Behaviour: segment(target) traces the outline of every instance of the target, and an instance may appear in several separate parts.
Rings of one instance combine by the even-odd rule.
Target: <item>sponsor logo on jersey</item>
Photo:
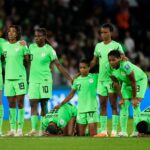
[[[44,56],[47,54],[43,53],[41,55],[42,57],[46,57]]]

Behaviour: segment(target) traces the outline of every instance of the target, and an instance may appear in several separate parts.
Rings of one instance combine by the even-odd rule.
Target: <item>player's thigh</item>
[[[40,84],[38,83],[31,83],[33,82],[29,83],[28,96],[30,100],[40,99]]]
[[[86,115],[88,114],[84,113],[79,113],[78,112],[76,121],[79,125],[80,124],[86,125],[87,123],[87,116]]]
[[[132,89],[131,85],[130,85],[123,83],[121,88],[121,92],[123,99],[131,99],[132,97]]]
[[[10,96],[15,96],[16,95],[15,90],[13,86],[13,81],[11,80],[7,80],[6,78],[4,86],[4,95],[7,96],[12,97]]]
[[[87,113],[86,117],[87,115],[87,120],[88,124],[95,123],[99,122],[99,115],[97,111],[93,111],[95,112],[87,112]]]
[[[15,90],[16,95],[25,95],[27,92],[27,81],[24,79],[20,79],[18,80],[14,80],[13,82],[13,86]]]
[[[44,82],[40,84],[40,97],[43,99],[49,98],[48,99],[52,97],[52,83],[50,82]]]
[[[147,78],[145,78],[142,80],[137,82],[136,85],[137,86],[136,89],[136,97],[143,99],[147,88]]]

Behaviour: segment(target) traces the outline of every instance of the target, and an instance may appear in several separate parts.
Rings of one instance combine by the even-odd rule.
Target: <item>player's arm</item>
[[[30,55],[28,54],[29,55],[24,55],[24,63],[27,73],[27,83],[29,79],[30,63]]]
[[[74,95],[76,91],[72,89],[68,96],[58,105],[53,108],[58,109],[63,105],[70,101]]]
[[[125,56],[125,54],[121,53],[121,60],[124,61],[128,61],[129,60],[128,57]]]
[[[136,96],[136,82],[134,72],[133,71],[128,75],[131,85],[132,89],[132,93],[133,97],[132,98],[132,102],[133,106],[137,106],[139,103],[139,101]]]
[[[90,63],[90,70],[94,68],[94,66],[98,63],[98,59],[95,55]]]
[[[69,122],[66,128],[67,128],[67,135],[69,136],[73,136],[75,131],[74,131],[75,129],[75,125],[76,117],[72,117]]]
[[[73,79],[71,77],[65,69],[59,62],[58,59],[56,59],[51,63],[55,64],[59,71],[69,80],[71,84],[73,83]]]
[[[120,105],[124,103],[124,102],[121,92],[121,86],[118,81],[116,77],[114,76],[110,76],[111,80],[113,81],[113,85],[116,90],[118,95],[120,98],[119,105],[120,103]]]

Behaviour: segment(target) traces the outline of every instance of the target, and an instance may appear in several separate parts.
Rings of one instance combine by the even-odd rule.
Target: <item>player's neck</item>
[[[8,41],[10,42],[9,43],[13,44],[17,42],[17,40],[16,39],[12,39]]]
[[[43,47],[45,44],[46,43],[37,43],[38,47]]]
[[[82,77],[87,77],[89,73],[85,74],[81,74]]]
[[[103,40],[104,44],[108,44],[113,40],[109,39],[104,41]]]

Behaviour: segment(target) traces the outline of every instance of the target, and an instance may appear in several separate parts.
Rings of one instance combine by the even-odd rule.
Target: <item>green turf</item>
[[[1,137],[0,140],[0,149],[9,150],[58,150],[144,150],[149,149],[150,145],[150,138],[129,138],[131,137],[125,138],[102,138],[82,137],[20,137]],[[25,133],[30,130],[30,121],[25,121],[25,125],[24,130]],[[3,130],[5,132],[9,130],[9,125],[8,121],[4,121]],[[128,129],[129,133],[131,133],[132,127],[132,121],[131,119],[129,120]],[[108,126],[110,132],[111,129],[111,121],[108,121]]]

